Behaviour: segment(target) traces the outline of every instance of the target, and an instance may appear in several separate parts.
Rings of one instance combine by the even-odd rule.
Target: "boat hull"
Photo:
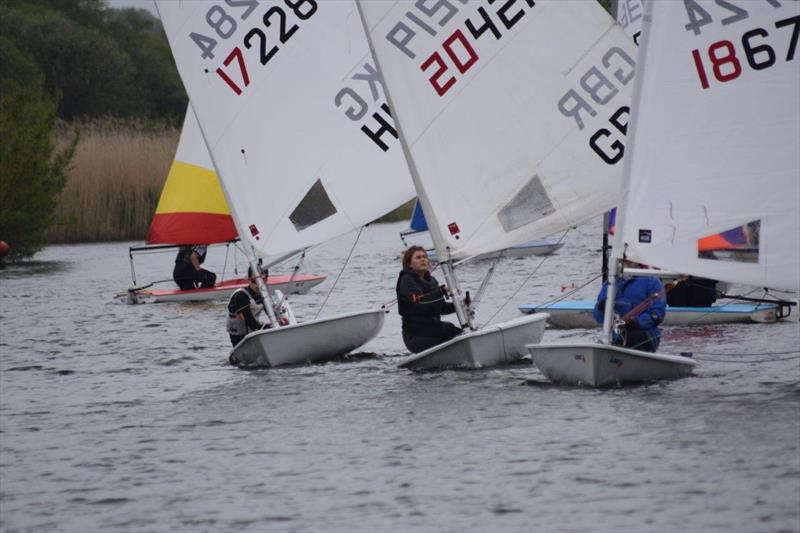
[[[646,352],[614,346],[590,343],[577,343],[575,344],[532,344],[527,347],[534,365],[551,381],[558,384],[596,387],[615,386],[627,384],[677,379],[690,375],[696,365],[695,361],[687,357]]]
[[[152,303],[199,302],[205,301],[228,300],[235,290],[246,287],[248,283],[247,278],[237,278],[218,283],[212,288],[183,290],[177,289],[153,289],[131,290],[121,292],[115,296],[116,300],[129,304]],[[290,275],[268,276],[268,287],[273,290],[279,290],[285,294],[306,294],[310,289],[323,282],[327,278],[323,276],[311,275],[296,275],[293,279]]]
[[[513,363],[528,357],[527,344],[539,343],[544,333],[547,315],[540,313],[498,324],[488,326],[480,330],[460,335],[446,342],[412,356],[398,366],[402,368],[418,371],[455,368],[478,369]]]
[[[241,367],[251,368],[274,367],[289,365],[319,363],[342,356],[370,341],[379,333],[384,323],[385,311],[380,309],[363,312],[351,313],[333,316],[298,324],[253,332],[246,336],[231,352],[229,361]]]
[[[743,322],[773,323],[777,320],[779,308],[773,304],[729,304],[729,305],[705,307],[676,307],[668,306],[663,326],[679,326],[708,325]],[[593,317],[592,312],[595,302],[588,300],[559,302],[549,305],[523,305],[518,308],[524,314],[545,312],[549,314],[548,325],[554,328],[568,329],[573,328],[594,328],[598,326]]]

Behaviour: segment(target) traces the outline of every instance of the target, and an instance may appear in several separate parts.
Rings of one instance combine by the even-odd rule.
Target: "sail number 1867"
[[[766,40],[771,36],[765,28],[755,28],[743,34],[741,41],[741,51],[737,54],[737,47],[731,40],[722,40],[712,43],[707,50],[702,52],[698,48],[691,51],[692,56],[701,87],[707,90],[710,86],[710,74],[720,83],[728,82],[737,78],[741,75],[743,66],[740,57],[744,59],[749,67],[757,71],[763,70],[773,66],[779,61],[776,51]],[[792,31],[785,57],[786,62],[792,61],[795,56],[800,28],[800,16],[795,16],[775,22],[775,29],[790,27]]]

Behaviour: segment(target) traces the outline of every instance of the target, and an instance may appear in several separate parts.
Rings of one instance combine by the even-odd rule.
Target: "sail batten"
[[[695,7],[706,14],[702,19],[692,18],[683,3],[648,2],[642,30],[643,38],[631,129],[631,146],[614,251],[636,261],[684,273],[748,285],[800,291],[800,128],[800,72],[798,54],[789,54],[790,39],[779,30],[800,23],[800,5],[796,2],[749,4],[737,21],[723,24],[724,14],[715,2],[698,2]]]

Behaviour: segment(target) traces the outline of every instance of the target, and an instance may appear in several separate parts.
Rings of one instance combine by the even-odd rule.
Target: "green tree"
[[[36,83],[24,87],[15,82],[6,80],[0,89],[0,238],[10,244],[12,258],[32,255],[46,243],[46,232],[53,221],[59,195],[66,183],[68,166],[74,154],[78,139],[74,138],[64,150],[57,151],[53,142],[53,133],[56,123],[56,101],[45,96],[40,84]]]
[[[33,57],[45,76],[45,89],[52,94],[59,90],[63,96],[60,102],[59,116],[65,119],[83,116],[111,114],[126,116],[132,114],[144,105],[136,96],[132,62],[113,40],[94,29],[83,27],[54,11],[37,12],[20,10],[0,9],[0,33],[13,40],[16,47]]]
[[[41,73],[32,57],[18,49],[11,40],[0,34],[0,80],[13,80],[24,87],[38,82],[41,78]]]
[[[107,22],[103,27],[104,34],[116,41],[120,47],[131,59],[135,74],[135,82],[139,93],[147,106],[137,116],[168,118],[174,125],[181,125],[188,101],[160,21],[146,10],[129,8],[121,10],[113,9],[107,11]]]

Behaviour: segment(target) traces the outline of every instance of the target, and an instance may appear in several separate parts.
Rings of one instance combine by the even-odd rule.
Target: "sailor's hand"
[[[447,286],[444,284],[443,284],[439,286],[440,289],[443,294],[443,295],[447,296],[449,293]]]

